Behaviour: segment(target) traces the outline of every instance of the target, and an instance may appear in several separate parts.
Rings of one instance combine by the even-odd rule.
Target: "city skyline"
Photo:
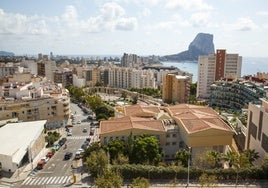
[[[248,0],[229,0],[225,1],[221,0],[217,1],[207,0],[116,0],[112,1],[106,0],[97,0],[87,1],[79,0],[73,1],[69,0],[56,2],[51,0],[38,2],[31,0],[22,1],[16,0],[2,0],[0,3],[0,40],[1,38],[0,50],[13,52],[17,55],[34,54],[40,53],[47,54],[51,52],[54,54],[64,55],[75,54],[79,55],[90,54],[102,55],[107,54],[116,55],[120,55],[124,53],[134,53],[140,55],[168,55],[178,53],[187,49],[189,44],[199,32],[210,33],[214,35],[214,39],[215,49],[226,49],[231,53],[238,53],[242,56],[251,57],[268,57],[266,52],[268,41],[266,34],[268,30],[268,10],[264,8],[268,6],[268,2],[263,0],[252,1]]]

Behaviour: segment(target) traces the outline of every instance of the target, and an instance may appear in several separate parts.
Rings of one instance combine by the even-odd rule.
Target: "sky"
[[[130,53],[140,55],[166,55],[175,54],[187,50],[189,45],[199,32],[213,34],[215,49],[226,49],[228,53],[237,53],[242,56],[249,57],[268,57],[268,0],[112,0],[44,0],[40,1],[32,0],[0,0],[0,51],[6,51],[13,52],[17,55],[25,55],[30,54],[34,55],[39,53],[48,54],[52,51],[54,55],[67,55],[71,54],[82,55],[121,55],[124,53]]]

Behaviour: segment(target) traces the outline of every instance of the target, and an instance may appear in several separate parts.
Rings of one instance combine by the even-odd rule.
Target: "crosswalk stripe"
[[[69,139],[85,139],[90,137],[88,136],[74,136],[70,137],[66,137]]]
[[[43,182],[43,184],[47,184],[46,183],[49,179],[50,178],[46,177]]]
[[[30,181],[29,185],[31,185],[35,184],[35,183],[38,179],[39,178],[36,178],[32,179],[32,181]]]
[[[28,177],[23,181],[22,185],[51,185],[55,184],[54,185],[66,183],[70,178],[70,176],[51,176],[49,177],[38,177],[32,178],[34,177]]]
[[[52,183],[57,182],[58,177],[54,177],[50,184],[54,184]]]
[[[55,177],[49,177],[49,179],[46,184],[50,184],[51,180]]]
[[[22,185],[23,185],[29,182],[29,180],[30,182],[32,177],[28,177],[23,181]]]
[[[43,181],[46,177],[41,177],[39,182],[35,184],[39,185],[42,185]]]
[[[69,176],[65,176],[60,178],[62,179],[58,182],[61,184],[66,182]]]

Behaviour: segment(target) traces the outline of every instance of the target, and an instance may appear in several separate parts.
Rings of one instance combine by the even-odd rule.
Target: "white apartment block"
[[[232,78],[232,79],[241,77],[242,61],[242,57],[237,54],[228,54],[227,55],[226,50],[217,50],[216,54],[211,54],[207,56],[199,56],[198,63],[198,72],[197,93],[197,97],[199,98],[208,99],[210,95],[210,85],[215,81],[225,78]]]
[[[37,69],[37,62],[34,60],[24,60],[26,59],[22,60],[21,64],[20,62],[21,67],[24,67],[24,70],[29,71],[31,74],[36,75],[38,74]]]
[[[107,84],[111,87],[122,88],[144,88],[146,87],[155,88],[155,80],[153,71],[149,70],[139,70],[134,68],[118,67],[112,67],[108,68],[108,80],[109,84]]]
[[[69,117],[70,111],[70,99],[68,93],[61,85],[48,82],[12,83],[8,82],[3,84],[0,88],[1,93],[0,93],[2,97],[0,101],[0,120],[12,119],[13,118],[18,118],[19,121],[26,121],[47,120],[46,127],[50,129],[53,128],[57,128],[62,126],[67,125]]]

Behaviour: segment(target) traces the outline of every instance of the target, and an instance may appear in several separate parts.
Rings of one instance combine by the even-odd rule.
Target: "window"
[[[166,142],[166,146],[169,146],[170,144],[170,142]]]
[[[176,145],[176,142],[172,142],[172,145]]]
[[[170,134],[167,134],[166,137],[169,138],[170,136]]]
[[[173,138],[177,137],[177,135],[175,132],[173,135],[172,133],[172,137],[175,137]]]

